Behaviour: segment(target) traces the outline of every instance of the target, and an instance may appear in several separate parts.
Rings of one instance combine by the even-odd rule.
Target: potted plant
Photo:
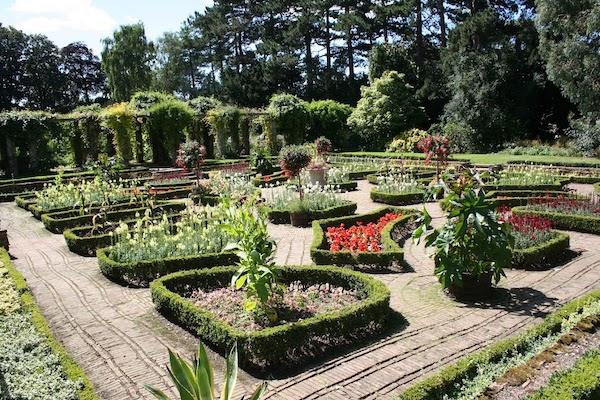
[[[497,283],[505,275],[503,269],[510,266],[512,255],[512,237],[509,226],[499,221],[495,208],[495,204],[486,199],[482,191],[476,192],[471,188],[458,195],[453,192],[448,211],[448,221],[439,229],[432,229],[430,216],[425,209],[420,219],[420,224],[413,234],[413,238],[418,242],[427,233],[425,240],[426,247],[433,248],[433,256],[435,263],[435,274],[444,288],[457,298],[480,298],[491,294],[492,282]]]
[[[312,221],[310,217],[310,211],[305,201],[301,200],[296,200],[289,205],[290,222],[292,226],[299,227],[307,227],[311,225]]]
[[[177,166],[187,171],[194,172],[196,179],[196,186],[200,186],[200,181],[202,174],[200,168],[204,161],[206,154],[206,146],[200,145],[197,141],[191,140],[184,143],[179,146],[176,162]]]
[[[302,184],[301,175],[302,170],[308,166],[312,159],[311,151],[307,146],[297,145],[293,145],[289,146],[286,146],[281,150],[279,163],[282,170],[287,177],[291,179],[297,178],[299,201],[303,206],[296,206],[294,210],[290,210],[290,218],[299,221],[304,218],[308,218],[308,211],[304,204],[304,192]]]
[[[325,158],[328,153],[332,150],[332,144],[330,140],[325,137],[321,136],[315,140],[315,150],[316,156],[314,160],[311,164],[308,169],[309,175],[311,185],[322,185],[326,184],[327,178],[327,170],[328,170]]]
[[[433,161],[435,161],[436,171],[436,185],[440,182],[441,167],[448,165],[448,159],[450,155],[450,141],[446,136],[432,135],[428,135],[420,140],[417,144],[417,148],[421,150],[425,155],[425,164],[429,164]]]

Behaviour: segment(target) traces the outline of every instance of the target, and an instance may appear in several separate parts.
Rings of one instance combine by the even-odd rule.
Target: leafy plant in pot
[[[315,159],[311,164],[308,169],[309,173],[309,177],[311,185],[322,185],[326,184],[327,174],[327,165],[325,159],[326,155],[332,150],[332,144],[330,140],[323,136],[321,136],[315,140],[315,149],[316,155]]]
[[[505,274],[503,269],[510,266],[512,255],[511,251],[513,238],[510,232],[510,226],[499,221],[494,204],[486,199],[483,191],[476,192],[472,189],[467,189],[460,196],[453,192],[448,209],[448,220],[440,229],[433,229],[431,225],[431,216],[423,209],[419,225],[413,234],[413,239],[418,242],[425,235],[425,246],[433,249],[433,256],[435,263],[435,274],[442,286],[457,298],[479,298],[491,295],[492,280],[496,285]]]
[[[289,146],[286,146],[281,150],[279,163],[282,170],[287,177],[291,179],[297,178],[299,201],[302,205],[301,207],[295,207],[294,210],[290,209],[290,222],[297,221],[308,218],[308,211],[304,205],[304,190],[302,185],[301,174],[302,170],[308,166],[312,159],[311,151],[307,146],[299,145],[293,145]]]

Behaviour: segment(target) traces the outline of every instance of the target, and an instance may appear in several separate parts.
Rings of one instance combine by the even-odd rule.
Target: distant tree
[[[102,52],[102,67],[107,77],[113,100],[118,101],[128,101],[136,91],[145,90],[150,87],[152,78],[150,65],[155,55],[154,45],[146,39],[143,23],[138,23],[131,25],[124,25],[114,32],[112,38],[103,39],[104,48]]]
[[[68,100],[74,107],[82,103],[89,104],[91,100],[100,95],[104,95],[107,91],[106,82],[106,77],[101,68],[101,63],[98,57],[94,55],[91,49],[81,42],[75,42],[63,47],[60,51],[61,60],[60,71],[67,77],[65,91],[66,96]]]
[[[23,75],[24,73],[22,60],[25,49],[27,45],[27,36],[22,32],[12,27],[4,27],[0,23],[0,110],[10,109],[20,101],[24,97]]]
[[[187,66],[188,62],[184,56],[184,44],[179,34],[171,32],[166,32],[157,40],[156,49],[156,55],[157,67],[154,72],[153,89],[170,93],[178,93],[188,97],[193,96],[194,92],[193,86],[194,82],[189,80],[188,71],[194,67]]]

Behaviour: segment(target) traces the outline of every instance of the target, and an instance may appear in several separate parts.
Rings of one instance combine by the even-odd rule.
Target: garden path
[[[600,286],[600,236],[572,233],[571,247],[580,253],[562,267],[539,272],[509,271],[498,290],[503,300],[495,303],[462,304],[451,301],[442,293],[432,275],[433,263],[425,254],[424,247],[406,243],[406,260],[415,271],[374,275],[391,287],[391,307],[406,318],[406,323],[398,323],[385,334],[354,349],[332,355],[329,359],[288,378],[269,380],[269,399],[373,399],[389,398],[416,380],[451,362],[496,340],[513,334],[532,324],[559,305]],[[170,384],[164,366],[167,361],[166,346],[191,356],[197,342],[192,336],[160,317],[153,309],[148,289],[123,288],[105,279],[98,270],[95,258],[84,258],[69,252],[61,235],[53,235],[29,214],[13,205],[3,204],[0,208],[0,218],[8,230],[16,266],[26,277],[54,332],[89,375],[102,399],[115,400],[150,398],[142,386],[147,383],[164,388]],[[277,261],[292,264],[310,263],[311,230],[270,225],[269,230],[278,243]],[[368,199],[369,184],[362,180],[359,191],[343,195],[358,202],[358,213],[380,207]],[[241,372],[239,392],[255,387],[257,380]],[[428,206],[438,225],[443,222],[439,208],[434,203]],[[223,367],[223,359],[211,352],[220,378]]]

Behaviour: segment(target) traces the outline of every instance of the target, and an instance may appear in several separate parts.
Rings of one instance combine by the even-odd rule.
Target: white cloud
[[[10,9],[17,17],[14,24],[18,28],[31,33],[49,33],[69,31],[76,32],[110,33],[116,24],[115,20],[104,10],[93,5],[91,0],[15,0]]]

